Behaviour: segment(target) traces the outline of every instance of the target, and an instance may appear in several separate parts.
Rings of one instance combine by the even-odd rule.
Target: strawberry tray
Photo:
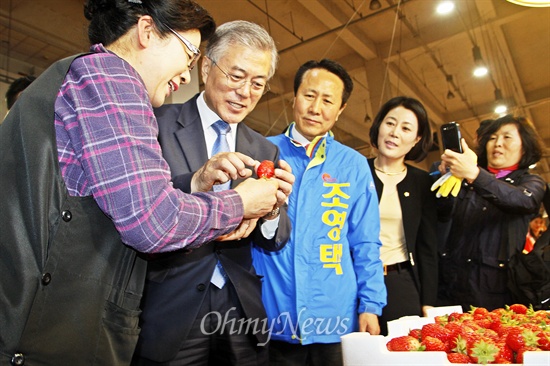
[[[440,315],[448,314],[454,312],[462,312],[460,306],[453,306],[449,307],[440,307],[431,309],[427,317],[420,317],[416,316],[404,317],[388,323],[388,336],[386,337],[379,335],[374,336],[367,333],[361,333],[355,332],[341,337],[342,343],[344,366],[415,366],[446,365],[467,365],[465,364],[453,364],[448,361],[445,352],[391,352],[387,350],[386,343],[392,338],[408,334],[410,329],[419,328],[426,324],[434,322],[434,317]],[[550,366],[550,351],[543,351],[541,352],[526,352],[524,356],[524,366]]]

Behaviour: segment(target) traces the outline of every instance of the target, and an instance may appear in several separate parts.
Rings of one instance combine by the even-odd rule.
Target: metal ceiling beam
[[[421,29],[421,34],[426,44],[430,47],[434,47],[445,39],[458,36],[467,32],[461,22],[452,19],[448,21],[446,26],[442,29],[440,24],[434,24],[433,26]],[[482,31],[482,27],[486,25],[496,25],[501,26],[525,17],[530,17],[538,9],[530,8],[525,10],[521,10],[511,13],[500,14],[497,18],[488,19],[484,24],[480,24],[473,26],[472,31]],[[418,48],[417,43],[414,36],[410,37],[404,37],[401,43],[401,52],[405,53]],[[391,41],[384,42],[376,44],[380,54],[386,55],[389,53]],[[395,53],[390,56],[390,60],[399,57]],[[489,1],[482,1],[479,3],[486,3]]]
[[[389,7],[388,7],[372,13],[366,16],[360,15],[358,19],[353,20],[349,22],[328,30],[317,35],[309,38],[286,48],[279,50],[280,55],[290,51],[305,44],[316,40],[324,37],[330,34],[340,31],[345,28],[351,25],[365,20],[377,15],[391,10],[398,5],[394,5]],[[314,12],[311,14],[315,16]]]
[[[312,13],[315,17],[329,28],[338,28],[341,24],[348,25],[348,26],[341,29],[339,36],[344,42],[365,59],[371,59],[377,57],[376,45],[362,32],[359,30],[350,31],[348,21],[350,21],[349,17],[341,11],[336,6],[329,7],[326,1],[314,0],[297,0],[306,8],[315,10]],[[358,11],[352,15],[358,14],[360,18],[362,16]]]
[[[506,75],[512,80],[513,86],[513,90],[507,92],[515,92],[515,95],[508,95],[511,97],[517,98],[516,103],[519,107],[527,104],[526,96],[519,77],[516,66],[513,63],[514,58],[513,57],[507,40],[502,29],[502,25],[506,23],[493,23],[490,21],[497,18],[496,10],[491,2],[477,2],[475,4],[482,19],[492,30],[495,35],[496,44],[498,45],[503,54],[503,61],[501,61],[500,55],[493,55],[494,63],[505,63],[506,71]],[[527,119],[534,120],[529,109],[524,109]],[[505,89],[501,79],[501,84],[499,84],[500,89],[505,90]],[[505,61],[509,59],[509,63]]]

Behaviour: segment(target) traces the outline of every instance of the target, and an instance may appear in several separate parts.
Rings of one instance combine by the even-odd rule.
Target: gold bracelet
[[[271,212],[266,215],[266,217],[274,217],[278,215],[279,215],[280,211],[280,208],[278,207],[274,209]]]

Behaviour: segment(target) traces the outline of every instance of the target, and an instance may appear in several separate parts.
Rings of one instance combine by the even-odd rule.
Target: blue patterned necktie
[[[228,152],[230,151],[226,136],[226,134],[230,131],[230,127],[228,123],[224,122],[222,119],[212,124],[212,127],[218,135],[214,143],[212,150],[211,157],[221,152]],[[227,280],[227,276],[219,259],[215,268],[210,282],[220,289],[223,288]],[[219,191],[226,190],[230,188],[230,181],[223,184],[214,185],[213,188],[214,191]]]
[[[221,152],[229,152],[230,150],[227,140],[226,136],[230,129],[230,125],[222,120],[218,120],[218,121],[211,125],[217,134],[217,137],[214,143],[211,156],[213,156]],[[213,188],[214,191],[219,191],[226,190],[230,188],[230,181],[223,184],[214,185]]]

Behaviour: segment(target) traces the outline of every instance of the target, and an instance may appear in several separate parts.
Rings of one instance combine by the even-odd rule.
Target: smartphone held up
[[[443,149],[448,149],[459,153],[463,153],[461,142],[461,136],[460,127],[458,123],[454,122],[448,122],[450,123],[443,124],[440,129],[441,134],[441,138],[443,146]]]

